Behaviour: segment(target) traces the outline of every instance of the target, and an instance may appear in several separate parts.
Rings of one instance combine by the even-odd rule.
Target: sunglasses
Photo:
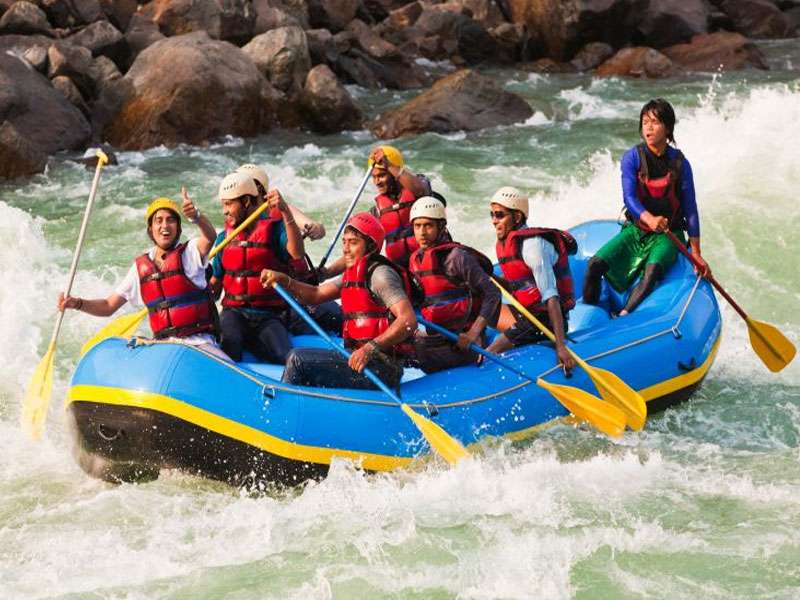
[[[504,218],[510,214],[509,212],[503,211],[491,211],[490,209],[490,217],[495,219],[500,220]]]

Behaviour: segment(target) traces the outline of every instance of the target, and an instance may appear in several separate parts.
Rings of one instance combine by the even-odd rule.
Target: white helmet
[[[249,175],[259,183],[264,188],[265,192],[269,190],[269,178],[266,172],[260,167],[254,164],[249,163],[242,165],[236,169],[236,173],[244,173]]]
[[[529,200],[516,188],[509,186],[504,186],[497,190],[491,198],[490,203],[498,204],[510,209],[521,211],[527,220],[529,212]]]
[[[235,199],[245,195],[250,195],[258,198],[259,194],[252,175],[246,173],[234,172],[225,176],[220,185],[219,190],[219,200],[231,199]]]
[[[409,221],[413,222],[417,218],[421,217],[438,220],[446,220],[446,216],[445,205],[439,200],[430,196],[423,196],[415,201],[410,211]]]

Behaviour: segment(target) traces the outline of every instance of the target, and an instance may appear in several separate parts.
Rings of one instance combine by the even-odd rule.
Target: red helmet
[[[362,234],[370,238],[375,243],[376,251],[380,251],[384,243],[385,233],[384,229],[379,220],[369,212],[363,212],[354,215],[350,218],[347,225],[353,228]]]

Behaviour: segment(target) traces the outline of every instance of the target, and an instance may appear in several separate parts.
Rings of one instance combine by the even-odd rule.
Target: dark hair
[[[253,180],[254,182],[260,197],[264,197],[268,194],[261,182],[254,178]]]
[[[345,231],[353,234],[365,241],[366,245],[366,249],[365,254],[368,254],[376,250],[376,244],[372,238],[364,234],[353,226],[348,225],[345,229]]]
[[[641,109],[639,119],[639,132],[641,137],[642,129],[642,124],[644,116],[651,113],[655,115],[665,126],[667,131],[667,140],[675,145],[674,128],[676,121],[674,110],[670,103],[662,98],[658,98],[647,102]]]
[[[182,220],[180,215],[174,211],[168,208],[163,208],[153,212],[150,216],[147,221],[147,233],[152,242],[155,243],[155,241],[151,231],[152,227],[152,223],[154,218],[156,214],[160,210],[166,210],[177,218],[177,230],[176,237],[173,243],[173,246],[179,242],[182,232]]]

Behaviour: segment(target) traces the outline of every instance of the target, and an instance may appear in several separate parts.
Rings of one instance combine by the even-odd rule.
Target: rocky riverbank
[[[155,145],[202,144],[227,134],[250,137],[278,127],[308,129],[322,134],[367,127],[380,139],[418,132],[473,129],[525,120],[533,113],[526,102],[479,72],[481,66],[506,65],[543,73],[593,72],[600,76],[667,77],[687,72],[768,67],[752,39],[796,36],[800,22],[800,0],[452,0],[442,3],[401,0],[159,0],[143,3],[132,0],[0,0],[0,178],[20,177],[42,171],[50,155],[107,142],[120,149],[144,149]],[[429,89],[384,116],[365,115],[345,87],[346,83],[374,89]],[[456,71],[436,81],[430,62],[446,61]]]

